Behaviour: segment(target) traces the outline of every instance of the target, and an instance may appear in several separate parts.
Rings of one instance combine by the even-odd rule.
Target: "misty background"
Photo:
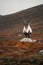
[[[38,5],[43,4],[43,0],[0,0],[0,15],[6,15],[14,13],[28,8],[33,7]]]

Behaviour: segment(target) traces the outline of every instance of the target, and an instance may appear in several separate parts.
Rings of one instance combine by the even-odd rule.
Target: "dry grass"
[[[39,53],[39,50],[43,49],[43,44],[42,43],[38,43],[36,42],[36,43],[29,43],[27,42],[27,43],[24,43],[24,42],[17,42],[13,40],[11,41],[0,42],[0,61],[4,62],[2,63],[2,65],[3,65],[3,63],[5,64],[5,63],[10,65],[12,63],[13,64],[14,63],[14,65],[18,65],[20,63],[22,65],[22,64],[24,65],[26,64],[29,65],[29,64],[32,65],[32,64],[34,65],[39,63],[39,61],[41,61],[41,60],[39,60],[39,57],[42,58],[43,56],[42,57],[40,55],[37,54]],[[33,58],[34,62],[31,61],[32,58]],[[38,59],[38,62],[37,62]],[[35,58],[35,57],[37,57]],[[21,62],[23,62],[21,63]],[[2,59],[2,60],[1,59]],[[1,63],[1,62],[0,63]],[[17,63],[16,62],[17,62]],[[10,64],[9,64],[10,63]],[[16,64],[15,64],[16,63]]]

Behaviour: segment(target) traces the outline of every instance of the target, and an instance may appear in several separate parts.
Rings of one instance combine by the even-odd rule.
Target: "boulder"
[[[19,41],[22,42],[36,42],[36,40],[35,39],[27,38],[23,38]]]
[[[43,50],[41,50],[40,49],[39,54],[43,55]]]

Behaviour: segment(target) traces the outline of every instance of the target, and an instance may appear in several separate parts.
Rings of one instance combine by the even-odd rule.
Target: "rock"
[[[21,35],[22,34],[17,35],[20,37]]]
[[[39,54],[42,54],[43,56],[43,50],[41,50],[40,49]]]
[[[30,38],[24,38],[19,41],[21,42],[35,42],[37,41]]]

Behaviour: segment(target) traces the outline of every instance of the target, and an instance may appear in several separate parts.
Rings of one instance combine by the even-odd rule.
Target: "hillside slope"
[[[43,5],[40,5],[29,9],[18,12],[14,14],[4,16],[0,16],[0,65],[43,65],[43,54],[38,53],[41,51],[39,50],[43,50]],[[34,43],[24,42],[20,42],[21,39],[25,37],[22,32],[23,26],[23,21],[24,23],[23,17],[26,21],[27,23],[29,21],[31,24],[31,26],[33,30],[33,32],[31,36],[32,39],[36,39],[38,41]]]
[[[24,19],[23,21],[24,18],[27,23],[28,20],[31,24],[32,30],[33,28],[33,33],[31,37],[33,38],[37,38],[36,37],[38,34],[38,38],[36,39],[40,39],[39,38],[43,40],[43,4],[38,6],[25,10],[12,14],[4,16],[1,16],[0,19],[0,39],[10,39],[19,40],[24,37],[24,36],[22,32]],[[21,35],[21,37],[18,36]]]

